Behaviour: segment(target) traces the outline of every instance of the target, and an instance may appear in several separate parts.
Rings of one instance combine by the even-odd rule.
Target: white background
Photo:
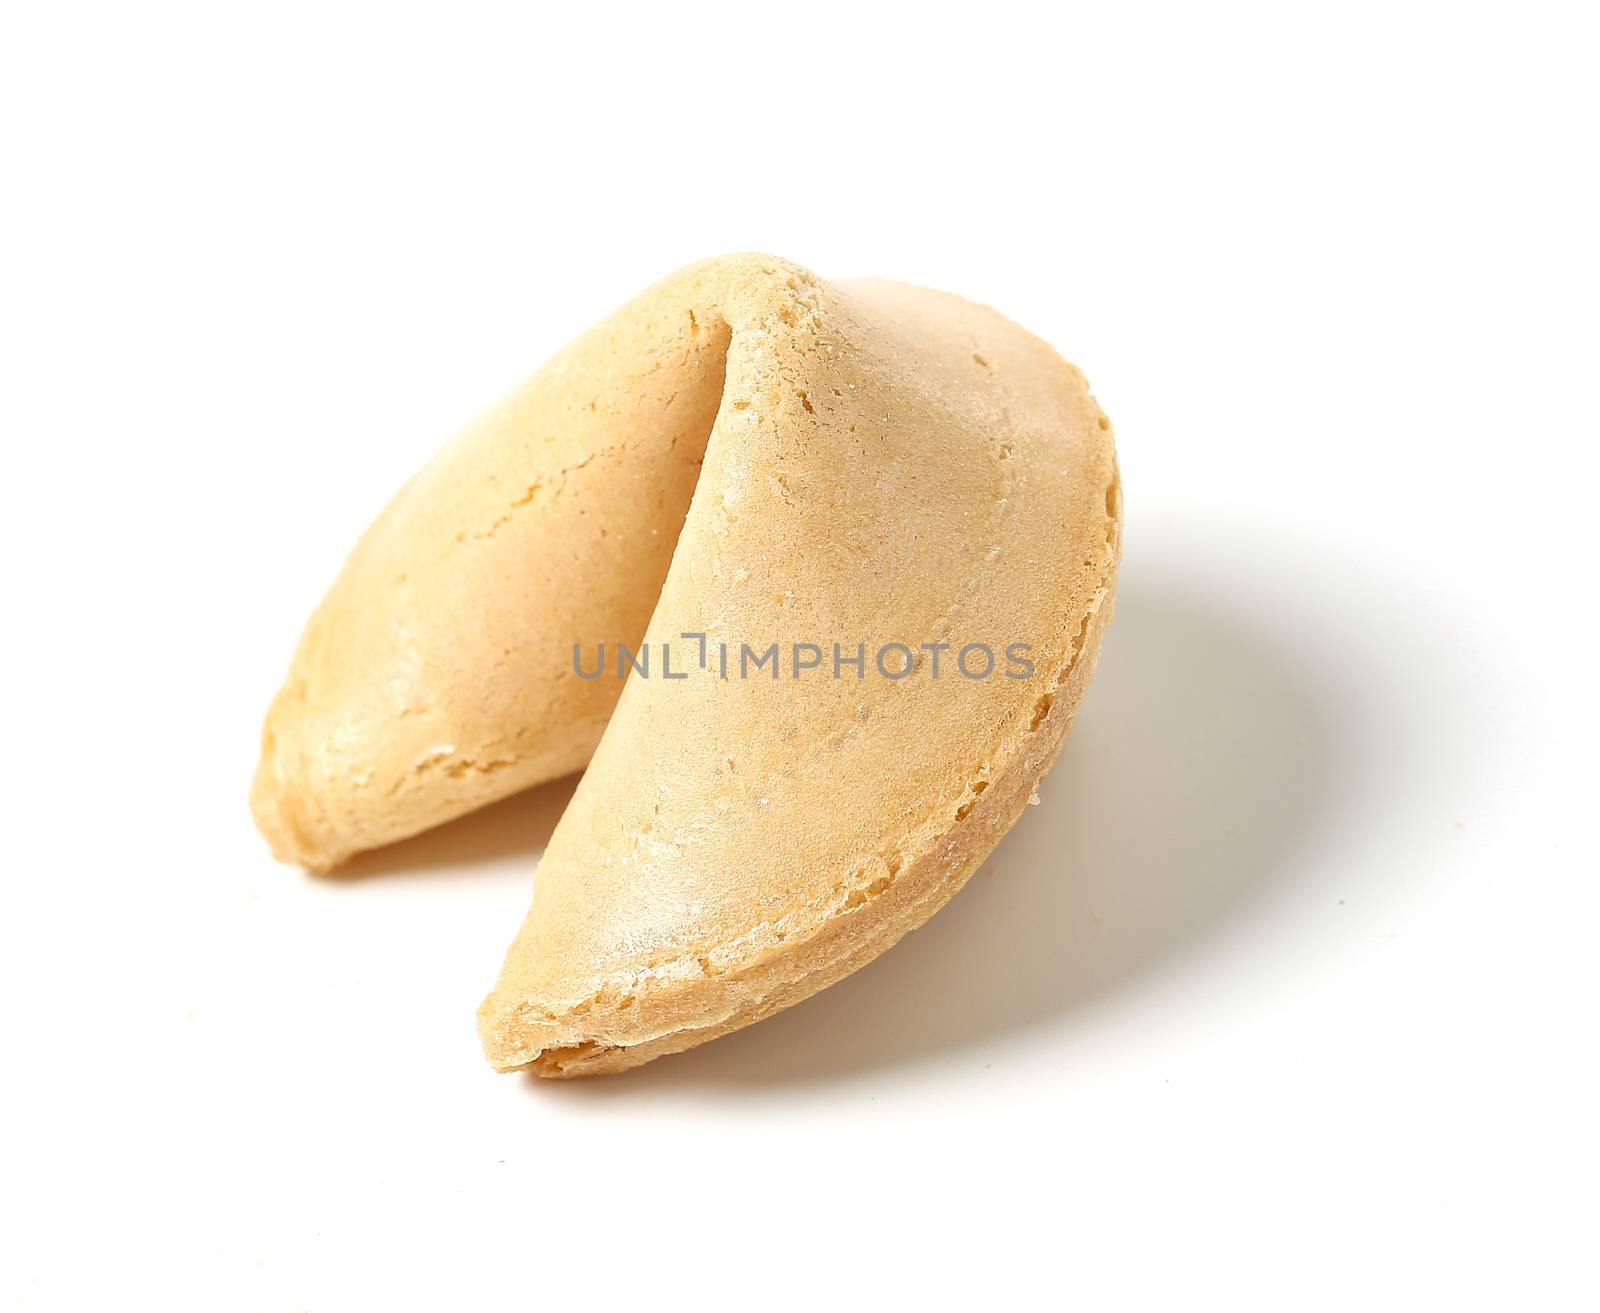
[[[1196,1308],[1596,1308],[1597,1218],[1595,856],[1596,45],[1581,6],[883,7],[539,12],[539,7],[14,5],[0,25],[0,340],[6,582],[0,1299],[26,1309],[476,1309],[509,1305]],[[562,1086],[494,1075],[479,1057],[472,1015],[525,908],[537,856],[571,786],[550,786],[323,880],[272,864],[244,806],[261,717],[303,620],[367,519],[458,425],[594,319],[683,262],[732,249],[768,249],[829,275],[878,272],[991,302],[1082,364],[1117,426],[1128,512],[1123,588],[1097,681],[1043,797],[958,900],[882,960],[816,1000],[742,1034],[618,1079]]]

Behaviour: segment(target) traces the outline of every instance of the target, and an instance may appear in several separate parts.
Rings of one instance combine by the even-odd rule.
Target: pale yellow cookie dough
[[[539,866],[533,905],[478,1020],[493,1065],[559,1077],[620,1070],[719,1036],[801,1000],[873,958],[943,905],[1013,824],[1059,749],[1094,667],[1119,558],[1121,503],[1110,427],[1077,369],[996,312],[949,295],[877,280],[829,282],[771,256],[711,259],[664,280],[584,335],[453,441],[403,489],[362,539],[309,624],[268,719],[251,802],[276,855],[320,870],[592,761]],[[720,678],[716,657],[682,681],[661,679],[660,652],[676,643],[680,671],[700,644],[709,648],[816,643],[830,658],[805,676]],[[579,679],[573,645],[655,649],[656,677]],[[829,667],[835,642],[846,656],[900,642],[919,655],[908,678]],[[966,678],[954,663],[969,642],[998,653],[1026,643],[1031,675]]]

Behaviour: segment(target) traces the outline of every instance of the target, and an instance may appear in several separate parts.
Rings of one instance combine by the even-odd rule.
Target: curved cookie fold
[[[561,1077],[620,1070],[724,1034],[801,1000],[870,960],[944,904],[1016,820],[1058,751],[1092,672],[1112,597],[1120,544],[1121,499],[1110,428],[1079,371],[999,314],[949,295],[873,280],[830,283],[772,257],[732,257],[693,267],[659,285],[615,319],[664,344],[657,356],[701,380],[690,409],[703,421],[711,389],[721,387],[698,481],[643,639],[657,665],[627,681],[592,761],[540,862],[532,907],[478,1018],[486,1054],[496,1067]],[[589,684],[558,676],[556,686],[589,698],[580,731],[563,739],[547,721],[526,737],[535,760],[576,766],[618,682],[613,671]],[[589,607],[583,598],[559,615],[562,663],[572,646],[631,641],[625,606]],[[589,503],[590,529],[619,533],[632,511],[613,499]],[[746,649],[760,656],[777,643],[779,675],[737,669]],[[700,340],[724,352],[725,371],[689,364]],[[658,434],[640,413],[650,470],[662,469]],[[797,674],[793,645],[815,644],[822,662]],[[440,793],[423,812],[438,819],[467,795]],[[446,636],[466,619],[460,611],[425,621]],[[477,672],[499,699],[504,671],[487,663]],[[527,559],[490,548],[509,580]],[[667,647],[683,680],[660,677]],[[733,652],[736,668],[724,679],[720,651]],[[583,494],[610,498],[598,477]]]
[[[326,871],[355,853],[405,838],[500,798],[582,768],[597,745],[621,688],[615,680],[577,680],[570,651],[575,637],[594,631],[638,645],[664,579],[721,399],[729,333],[725,321],[689,310],[715,280],[715,267],[702,265],[650,290],[573,342],[506,398],[471,424],[403,488],[362,537],[302,635],[287,678],[267,716],[251,801],[257,823],[279,859]]]

